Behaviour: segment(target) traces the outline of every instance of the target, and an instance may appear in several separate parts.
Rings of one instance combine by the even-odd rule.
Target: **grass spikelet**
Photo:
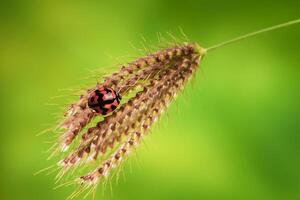
[[[178,92],[182,89],[195,70],[198,65],[198,60],[183,60],[183,62],[174,74],[166,74],[166,80],[164,80],[162,86],[158,88],[150,89],[156,91],[157,96],[147,94],[147,106],[138,109],[138,114],[135,120],[127,123],[127,126],[131,128],[131,133],[128,138],[107,160],[102,163],[100,167],[93,172],[87,175],[81,177],[84,183],[95,184],[103,177],[108,176],[110,170],[119,165],[126,155],[130,153],[131,149],[138,145],[143,136],[147,133],[147,131],[160,115],[168,106],[175,97]]]
[[[98,160],[100,155],[101,160],[97,168],[80,178],[82,184],[86,185],[96,185],[102,178],[107,176],[113,168],[119,166],[122,160],[137,146],[153,124],[185,85],[192,76],[197,68],[201,58],[205,55],[205,50],[196,44],[187,44],[177,45],[140,58],[126,65],[121,66],[120,70],[104,78],[103,82],[98,84],[93,88],[88,89],[80,97],[79,101],[71,104],[58,128],[64,132],[59,139],[59,146],[62,151],[68,151],[68,147],[72,144],[78,135],[81,135],[78,146],[63,159],[58,164],[63,168],[56,178],[59,180],[64,176],[67,171],[73,167],[83,164],[90,160]],[[92,122],[98,114],[92,109],[88,105],[89,98],[92,92],[103,87],[109,87],[118,92],[121,96],[125,96],[128,100],[120,105],[115,111],[110,114],[100,118],[94,126]]]
[[[59,145],[62,151],[66,151],[75,138],[96,115],[92,110],[88,108],[87,103],[90,92],[94,90],[103,86],[110,87],[119,92],[122,96],[126,96],[129,92],[139,86],[143,87],[150,80],[154,79],[154,77],[158,75],[165,70],[171,65],[173,65],[176,61],[188,56],[198,51],[194,44],[185,44],[187,45],[178,46],[160,51],[156,53],[140,58],[132,62],[127,65],[123,65],[119,71],[112,74],[111,76],[105,77],[103,83],[98,83],[95,88],[88,89],[85,94],[81,95],[80,99],[78,102],[71,104],[68,110],[65,114],[65,119],[60,123],[58,128],[64,129],[64,134],[60,137]]]

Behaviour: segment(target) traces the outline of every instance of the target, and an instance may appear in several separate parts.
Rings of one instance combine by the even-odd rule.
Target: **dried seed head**
[[[82,183],[97,184],[102,177],[107,176],[113,167],[118,166],[130,151],[137,145],[147,132],[147,131],[177,95],[179,91],[183,89],[187,82],[195,73],[201,59],[206,51],[196,44],[185,44],[156,52],[156,53],[140,58],[126,65],[122,66],[120,70],[110,76],[105,78],[103,83],[96,85],[96,88],[103,87],[108,87],[112,88],[122,96],[126,96],[130,93],[136,93],[127,101],[122,104],[110,115],[104,117],[94,126],[90,126],[82,135],[79,146],[59,163],[67,170],[72,166],[80,163],[87,158],[95,160],[101,155],[105,160],[101,162],[99,167],[88,174],[81,177]],[[92,87],[82,96],[78,102],[71,105],[65,116],[64,120],[59,126],[65,131],[60,140],[63,148],[66,149],[91,121],[97,114],[87,106],[89,94],[96,89]],[[119,146],[110,154],[108,154],[108,148],[113,148]]]

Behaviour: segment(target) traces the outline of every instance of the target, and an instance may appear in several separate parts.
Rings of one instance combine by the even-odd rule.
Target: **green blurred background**
[[[0,199],[7,200],[23,199],[65,199],[74,188],[69,187],[53,190],[53,176],[33,176],[34,172],[51,164],[56,160],[46,162],[47,154],[43,153],[49,146],[46,142],[49,136],[35,137],[38,132],[56,123],[58,113],[65,109],[64,104],[77,98],[59,89],[74,88],[96,82],[96,78],[84,79],[92,74],[88,71],[99,69],[105,71],[121,61],[128,61],[140,54],[131,44],[138,48],[143,48],[143,36],[147,41],[147,45],[157,45],[157,32],[167,35],[168,30],[180,36],[179,26],[183,29],[191,41],[195,41],[206,47],[248,32],[300,17],[300,2],[292,0],[282,1],[245,1],[229,0],[225,1],[193,0],[82,1],[27,1],[2,1],[0,8],[0,66],[1,112]],[[118,184],[112,182],[113,193],[107,188],[103,197],[99,190],[96,199],[255,199],[300,199],[300,74],[299,57],[300,25],[269,33],[219,49],[208,54],[203,61],[195,79],[171,107],[167,115],[164,115],[151,134],[127,163],[124,170],[125,180],[121,179]],[[51,98],[67,94],[61,98]],[[47,104],[59,104],[51,106]]]

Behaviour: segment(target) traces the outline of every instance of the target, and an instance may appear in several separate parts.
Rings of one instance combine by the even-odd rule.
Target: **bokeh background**
[[[155,45],[160,46],[157,41],[157,32],[167,36],[167,32],[171,32],[180,37],[180,26],[192,41],[195,41],[206,47],[248,32],[300,17],[300,2],[291,0],[281,1],[272,1],[256,0],[246,1],[184,0],[88,1],[13,1],[1,1],[0,12],[0,85],[1,97],[0,128],[1,132],[0,179],[0,200],[65,199],[74,188],[68,186],[53,191],[54,175],[47,176],[43,175],[33,176],[33,173],[55,162],[46,160],[47,154],[43,153],[50,145],[46,142],[50,134],[36,138],[36,133],[56,124],[57,114],[61,114],[67,102],[78,98],[61,89],[78,87],[96,83],[96,78],[84,79],[92,75],[89,71],[99,69],[105,71],[119,63],[120,59],[125,62],[139,55],[138,48]],[[300,41],[300,24],[258,36],[209,53],[203,61],[195,79],[172,106],[169,111],[154,128],[152,133],[127,163],[124,170],[125,180],[111,182],[113,191],[107,188],[103,197],[100,187],[96,199],[256,199],[300,199],[300,67],[299,63]],[[59,98],[52,97],[66,95]]]

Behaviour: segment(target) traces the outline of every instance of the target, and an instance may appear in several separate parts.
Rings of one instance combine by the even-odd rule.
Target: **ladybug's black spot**
[[[112,90],[108,88],[103,89],[107,92],[105,93],[112,93]]]
[[[109,105],[113,103],[115,99],[110,99],[112,100],[108,100],[102,101],[104,100],[98,100],[99,106],[102,108],[106,107],[105,106],[105,105]]]
[[[98,90],[95,90],[96,95],[100,98],[97,99],[102,99],[103,98],[103,94]]]
[[[111,105],[111,109],[114,110],[117,108],[115,105]]]
[[[106,115],[108,111],[108,109],[104,107],[101,107],[102,113],[104,115]]]

